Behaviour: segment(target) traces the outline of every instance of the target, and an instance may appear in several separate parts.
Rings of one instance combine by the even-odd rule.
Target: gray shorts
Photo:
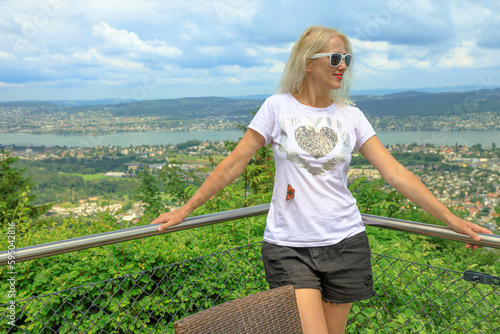
[[[371,253],[366,232],[361,232],[334,245],[319,247],[291,247],[275,245],[267,242],[263,242],[262,253],[266,276],[270,289],[291,284],[297,289],[304,288],[320,289],[323,300],[333,303],[348,303],[370,298],[374,295],[371,262]]]

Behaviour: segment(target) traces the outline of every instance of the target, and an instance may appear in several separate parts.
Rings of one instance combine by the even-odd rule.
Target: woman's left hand
[[[482,237],[478,235],[478,233],[493,234],[493,232],[483,227],[471,222],[467,221],[455,216],[452,221],[447,223],[448,227],[452,230],[458,233],[464,234],[470,236],[473,240],[480,241]],[[470,248],[474,250],[482,247],[472,243],[467,243],[466,247]]]
[[[482,240],[478,233],[493,234],[491,231],[474,223],[469,222],[458,217],[451,213],[447,207],[442,204],[418,178],[406,168],[399,163],[387,150],[375,134],[363,144],[359,151],[381,174],[384,179],[392,186],[407,198],[435,217],[444,222],[453,231],[470,236],[475,241]],[[474,250],[481,247],[472,243],[467,243],[467,247]]]

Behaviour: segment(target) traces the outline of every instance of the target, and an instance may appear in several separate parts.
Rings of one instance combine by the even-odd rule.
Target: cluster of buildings
[[[371,115],[367,115],[368,119],[378,130],[385,131],[441,131],[445,129],[451,131],[464,131],[468,130],[481,131],[495,131],[500,130],[500,115],[489,111],[480,113],[471,113],[456,115],[444,115],[434,116],[412,115],[405,117],[388,116],[378,117]]]
[[[389,151],[394,152],[429,154],[439,154],[443,159],[437,167],[421,166],[406,166],[414,172],[435,195],[441,201],[450,207],[466,211],[469,218],[485,223],[495,221],[498,216],[497,209],[500,205],[500,159],[496,148],[481,149],[480,147],[450,146],[425,146],[412,144],[387,146]],[[110,177],[133,177],[141,170],[146,169],[153,172],[162,170],[172,154],[181,152],[185,155],[194,157],[190,163],[170,164],[170,167],[178,167],[183,171],[194,171],[207,166],[205,162],[196,163],[192,161],[202,161],[208,156],[227,154],[223,142],[206,142],[186,147],[181,150],[172,145],[168,146],[151,146],[145,145],[133,147],[123,147],[113,146],[66,148],[56,147],[34,148],[24,148],[16,150],[11,147],[6,149],[14,155],[24,159],[40,160],[47,159],[61,159],[67,156],[84,159],[97,157],[125,157],[130,156],[131,162],[123,164],[120,170],[111,170],[103,174]],[[97,208],[97,201],[89,199],[85,203],[81,203],[78,207],[70,209],[55,206],[53,212],[59,214],[64,214],[70,211],[76,214],[87,215],[96,213],[103,209]],[[380,178],[380,174],[369,165],[362,168],[350,168],[349,179],[365,176],[369,179]],[[138,205],[137,210],[127,214],[125,220],[130,218],[135,219],[142,213]],[[104,208],[104,210],[117,210],[118,206]]]
[[[175,145],[144,145],[129,147],[116,146],[72,147],[48,146],[21,146],[11,145],[1,146],[1,148],[22,159],[31,160],[36,160],[53,159],[57,160],[70,157],[79,159],[104,158],[115,159],[119,157],[129,156],[133,159],[141,159],[166,160],[174,153],[179,151]],[[186,148],[182,150],[184,154],[195,157],[200,156],[217,155],[226,153],[224,141],[217,141],[215,142],[204,142]],[[134,169],[128,167],[129,171]]]
[[[79,201],[79,205],[75,206],[69,206],[62,204],[55,205],[49,210],[48,215],[56,215],[65,217],[70,216],[92,216],[104,212],[108,212],[115,215],[119,221],[138,222],[144,213],[144,208],[142,203],[133,203],[132,207],[122,210],[125,206],[121,204],[98,205],[98,197],[90,197],[87,199],[83,199]]]
[[[466,218],[474,220],[492,229],[498,228],[494,222],[499,216],[498,211],[500,207],[500,158],[496,149],[474,149],[463,146],[449,147],[441,147],[406,145],[404,146],[390,146],[389,151],[396,152],[419,153],[426,154],[430,153],[439,154],[443,157],[442,163],[438,167],[406,166],[416,174],[439,200],[449,207],[459,211],[466,212]],[[354,177],[364,176],[369,179],[380,178],[380,174],[371,167],[355,169],[351,168],[349,176]]]
[[[44,134],[80,134],[93,135],[126,132],[148,132],[164,130],[175,131],[218,130],[234,130],[238,128],[238,123],[241,119],[246,120],[248,116],[243,117],[233,116],[228,122],[228,118],[216,117],[206,117],[202,120],[198,117],[181,120],[172,120],[172,116],[146,115],[130,115],[120,116],[114,115],[109,107],[103,107],[97,110],[90,109],[78,112],[68,111],[62,106],[18,106],[14,107],[0,106],[0,132]]]

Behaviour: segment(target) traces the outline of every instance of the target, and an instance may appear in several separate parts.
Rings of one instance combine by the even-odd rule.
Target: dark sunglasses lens
[[[346,55],[345,57],[345,61],[346,67],[349,67],[351,63],[352,59],[352,56],[350,55]]]
[[[331,66],[335,67],[339,66],[342,60],[342,55],[340,54],[332,54],[331,57]]]

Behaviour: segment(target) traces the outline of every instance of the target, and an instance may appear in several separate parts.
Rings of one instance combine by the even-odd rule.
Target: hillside
[[[408,116],[412,115],[425,116],[460,115],[470,113],[480,113],[489,111],[500,114],[500,89],[487,90],[483,90],[464,92],[445,92],[437,93],[415,92],[406,92],[390,94],[379,96],[354,96],[352,97],[358,107],[368,115],[379,116]]]
[[[176,119],[200,119],[208,117],[243,116],[248,116],[250,110],[256,110],[264,100],[249,97],[239,98],[207,97],[151,100],[121,103],[101,104],[90,101],[85,106],[81,100],[76,102],[65,101],[63,106],[62,101],[47,102],[37,101],[8,102],[0,103],[0,114],[10,111],[14,108],[30,108],[32,113],[57,113],[63,111],[69,113],[79,113],[91,111],[97,112],[104,110],[116,116],[158,116]],[[380,95],[356,95],[351,97],[357,106],[368,115],[381,117],[386,116],[404,117],[412,115],[423,116],[461,115],[471,113],[493,112],[500,115],[500,89],[486,89],[477,91],[461,92],[448,92],[432,93],[412,91]]]
[[[258,108],[263,101],[243,99],[233,99],[218,97],[200,97],[198,98],[187,98],[175,99],[153,100],[120,104],[108,106],[108,110],[117,116],[136,116],[140,115],[157,116],[167,116],[179,118],[185,117],[194,118],[204,118],[208,116],[222,116],[226,114],[237,115],[248,115],[248,110]],[[99,108],[97,105],[94,109]]]

